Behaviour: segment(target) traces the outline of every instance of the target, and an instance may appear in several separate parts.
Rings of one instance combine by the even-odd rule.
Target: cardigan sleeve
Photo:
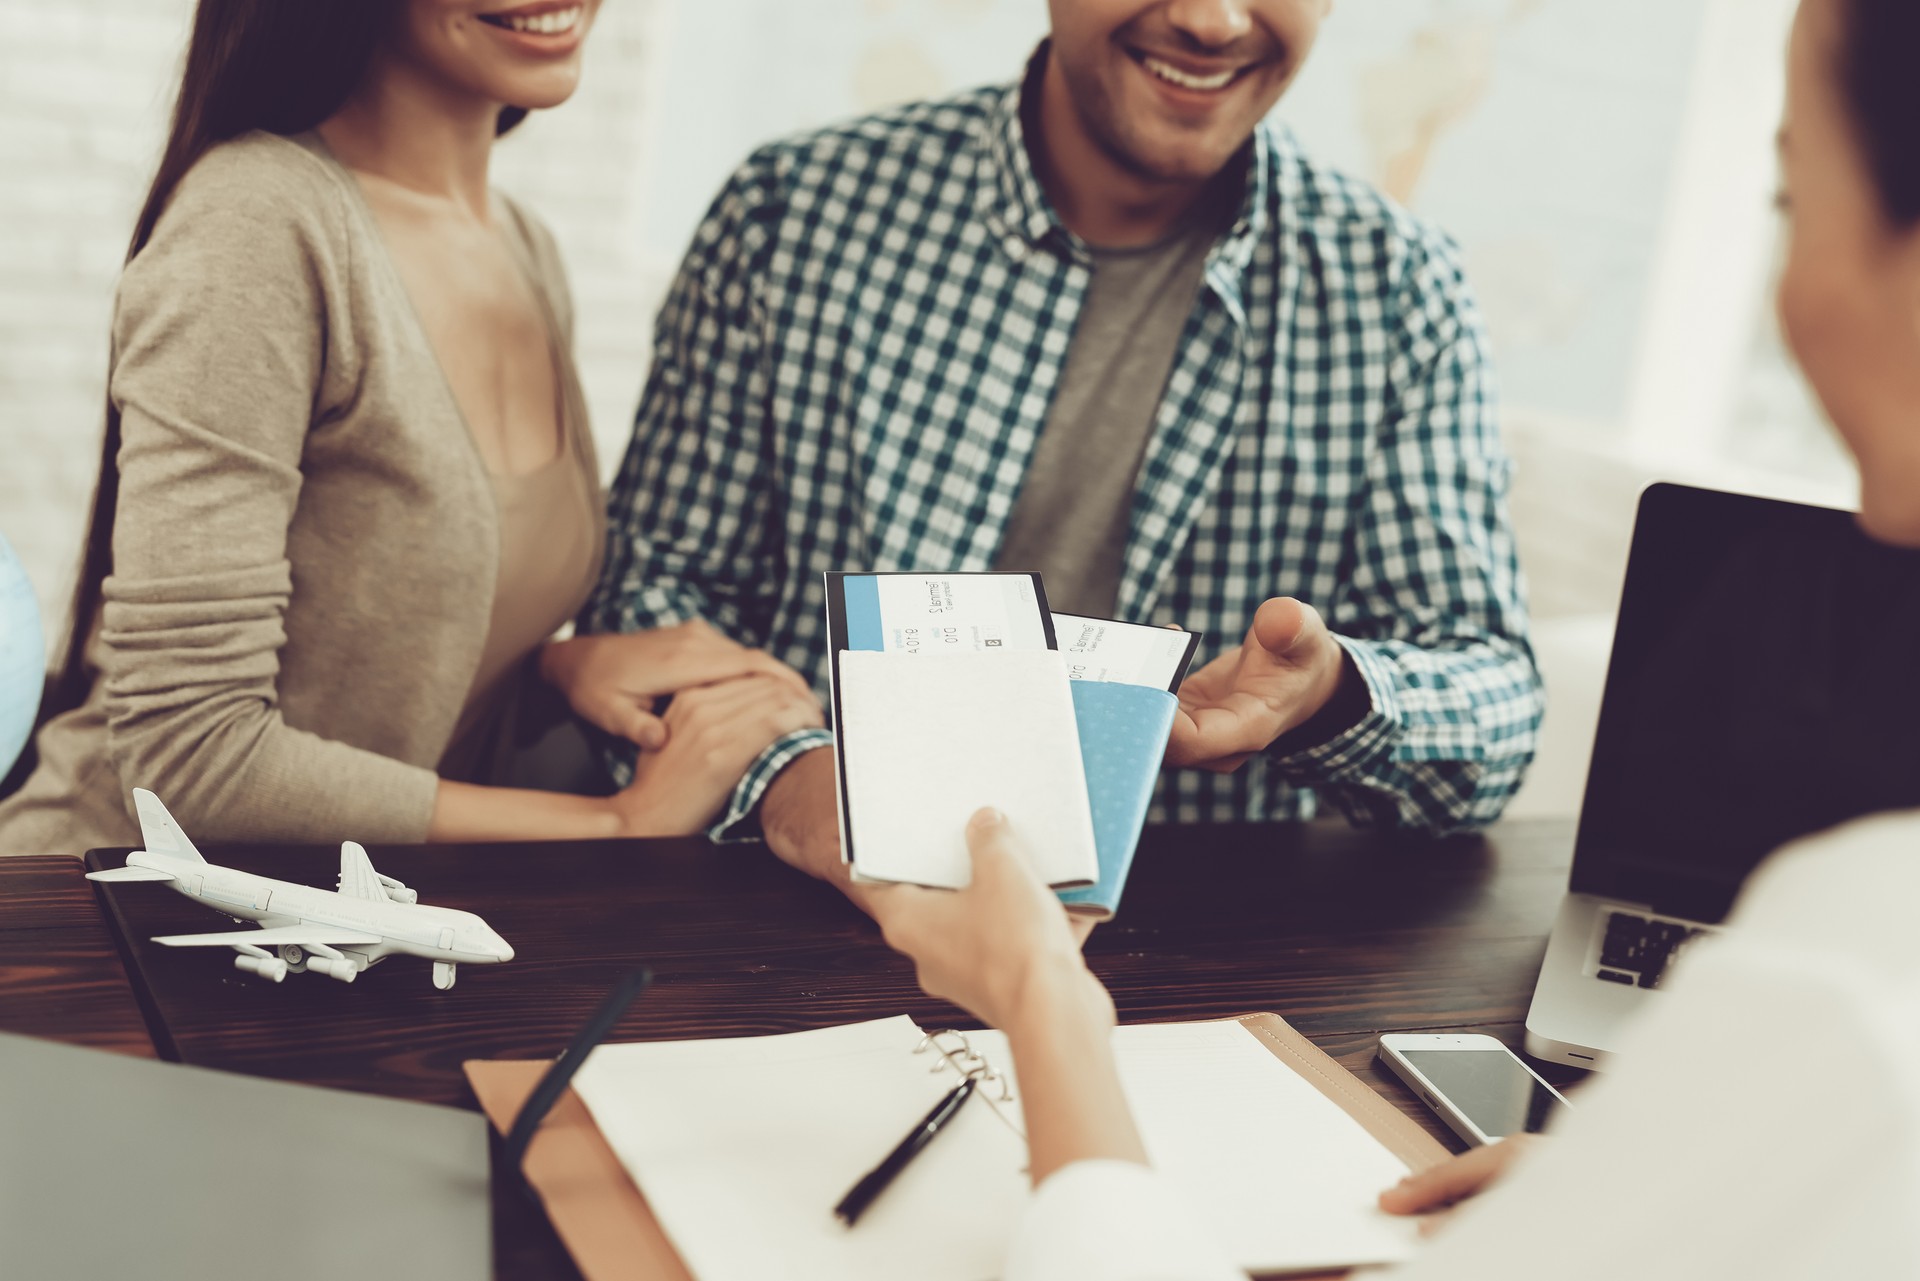
[[[258,140],[209,153],[182,181],[148,243],[124,271],[116,301],[110,399],[120,415],[119,488],[113,526],[113,571],[103,586],[102,659],[109,755],[125,794],[135,785],[154,789],[194,834],[209,839],[328,840],[344,829],[369,842],[424,839],[438,782],[433,771],[292,728],[281,716],[276,686],[287,605],[297,587],[287,554],[287,533],[302,490],[302,456],[309,431],[352,386],[355,355],[343,304],[348,253],[343,192],[288,144]]]

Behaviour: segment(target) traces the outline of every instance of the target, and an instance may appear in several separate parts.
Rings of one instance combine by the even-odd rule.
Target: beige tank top
[[[555,459],[519,477],[490,473],[501,540],[498,574],[487,636],[472,686],[438,772],[444,779],[495,784],[516,746],[528,696],[538,680],[536,668],[540,645],[577,614],[598,579],[605,544],[605,516],[584,402],[575,367],[560,346],[559,326],[528,250],[516,236],[509,238],[535,286],[552,341],[563,439]]]

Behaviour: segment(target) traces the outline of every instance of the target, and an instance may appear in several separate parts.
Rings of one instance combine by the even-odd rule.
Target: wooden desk
[[[0,858],[0,1030],[148,1057],[154,1054],[152,1041],[94,894],[78,860],[64,856]]]
[[[420,890],[423,901],[480,912],[517,950],[506,967],[463,967],[451,992],[433,990],[425,962],[393,957],[348,986],[318,975],[292,975],[279,987],[236,971],[226,950],[168,950],[146,941],[153,935],[219,928],[211,912],[147,884],[100,887],[163,1055],[198,1065],[471,1107],[459,1066],[468,1057],[552,1057],[625,969],[647,962],[657,983],[619,1024],[614,1040],[739,1035],[798,1030],[906,1012],[923,1023],[965,1022],[952,1008],[918,993],[910,965],[885,947],[876,928],[835,891],[782,867],[758,846],[713,848],[699,840],[372,849],[374,866]],[[1371,1065],[1379,1031],[1484,1028],[1518,1047],[1519,1029],[1566,873],[1572,837],[1570,824],[1512,824],[1486,837],[1433,842],[1354,832],[1340,825],[1165,828],[1147,834],[1118,921],[1096,930],[1087,953],[1126,1022],[1189,1019],[1275,1010],[1442,1137],[1445,1133],[1398,1081]],[[507,1279],[576,1276],[545,1223],[515,1195],[496,1195],[497,1275]],[[337,848],[209,849],[210,857],[250,871],[331,887],[338,870]],[[118,865],[118,855],[94,855],[89,866]]]

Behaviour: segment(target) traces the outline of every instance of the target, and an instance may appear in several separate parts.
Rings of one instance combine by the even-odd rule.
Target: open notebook
[[[904,1017],[780,1036],[605,1046],[595,1051],[574,1082],[588,1112],[559,1110],[535,1140],[527,1168],[588,1281],[645,1275],[690,1275],[699,1281],[916,1278],[920,1281],[982,1281],[997,1276],[1028,1194],[1020,1108],[986,1087],[849,1231],[832,1216],[832,1206],[956,1080],[951,1071],[929,1072],[929,1054],[914,1055],[922,1031]],[[1151,1157],[1231,1255],[1255,1272],[1300,1271],[1399,1260],[1413,1251],[1414,1225],[1375,1210],[1377,1191],[1445,1154],[1422,1130],[1270,1014],[1239,1021],[1128,1026],[1116,1030],[1115,1051]],[[537,1073],[536,1064],[469,1063],[469,1079],[496,1124],[506,1124]],[[589,1176],[591,1128],[639,1189],[609,1189],[607,1175]],[[1011,1057],[997,1032],[966,1033],[974,1046],[1010,1076]]]

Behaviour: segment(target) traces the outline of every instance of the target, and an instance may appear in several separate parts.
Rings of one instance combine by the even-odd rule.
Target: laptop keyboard
[[[1705,931],[1676,922],[1651,918],[1623,911],[1611,911],[1608,915],[1601,945],[1596,977],[1604,981],[1650,988],[1658,987],[1672,957],[1680,946]]]

